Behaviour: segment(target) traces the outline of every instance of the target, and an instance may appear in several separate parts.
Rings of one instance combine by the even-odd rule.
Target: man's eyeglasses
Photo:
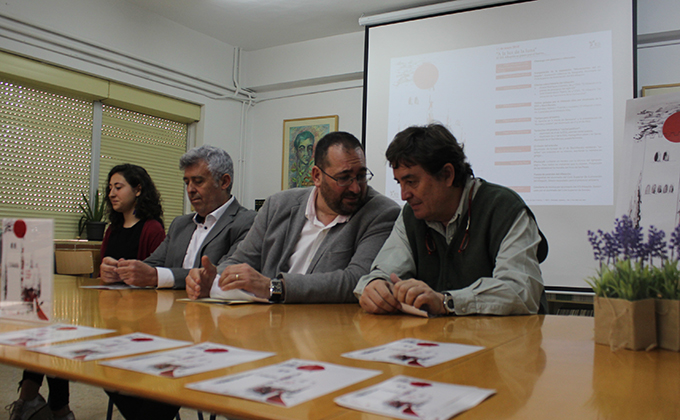
[[[359,174],[355,177],[346,176],[334,177],[327,173],[321,168],[317,166],[321,172],[336,182],[338,186],[343,187],[349,186],[356,180],[357,184],[365,184],[372,179],[373,173],[368,169],[366,169],[366,172]]]

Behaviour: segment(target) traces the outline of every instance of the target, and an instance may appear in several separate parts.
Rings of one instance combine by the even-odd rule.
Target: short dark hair
[[[319,140],[316,146],[314,156],[315,165],[322,169],[326,168],[328,164],[327,157],[329,147],[336,145],[341,145],[343,149],[352,151],[358,148],[363,152],[363,148],[359,140],[353,135],[347,132],[338,131],[327,134]]]
[[[135,203],[135,216],[141,220],[153,219],[158,221],[163,225],[162,217],[163,213],[160,194],[148,173],[143,167],[131,164],[121,164],[113,167],[109,172],[107,180],[105,200],[107,207],[109,219],[113,230],[121,228],[124,223],[124,215],[114,210],[111,204],[109,195],[111,190],[110,185],[110,180],[113,175],[118,173],[122,175],[130,186],[134,189],[141,185],[141,191]]]
[[[227,194],[231,194],[231,190],[234,182],[234,173],[233,162],[230,156],[225,150],[209,145],[202,145],[191,149],[180,158],[180,169],[182,170],[194,165],[199,164],[199,161],[205,161],[217,185],[220,185],[222,177],[226,174],[230,175],[231,181],[227,190]]]
[[[464,186],[467,179],[473,175],[472,169],[466,158],[463,147],[446,127],[440,124],[432,124],[424,126],[412,126],[398,133],[387,149],[386,157],[391,167],[395,169],[402,165],[409,167],[418,165],[431,175],[438,176],[445,164],[451,163],[455,171],[454,186]]]

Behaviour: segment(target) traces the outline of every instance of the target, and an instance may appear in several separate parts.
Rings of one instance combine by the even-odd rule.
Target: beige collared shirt
[[[461,195],[460,201],[456,211],[445,227],[441,222],[431,221],[426,221],[426,224],[431,228],[442,235],[446,240],[447,244],[450,243],[459,226],[458,227],[459,222],[462,218],[464,213],[468,211],[469,205],[470,190],[472,190],[472,197],[473,199],[481,183],[480,179],[473,178],[471,182],[467,182]],[[461,228],[465,229],[465,225]]]

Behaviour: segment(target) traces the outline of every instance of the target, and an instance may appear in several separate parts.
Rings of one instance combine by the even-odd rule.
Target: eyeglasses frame
[[[373,177],[374,175],[370,169],[366,168],[366,172],[367,172],[365,181],[359,181],[356,176],[349,179],[349,183],[345,185],[340,185],[340,180],[324,171],[321,167],[317,166],[321,172],[330,178],[334,180],[339,187],[348,187],[352,185],[352,183],[356,181],[358,185],[365,184],[369,182]]]

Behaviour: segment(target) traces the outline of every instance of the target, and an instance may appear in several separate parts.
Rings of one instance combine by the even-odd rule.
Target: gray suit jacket
[[[235,198],[231,205],[227,208],[203,242],[194,262],[193,268],[201,267],[201,257],[206,254],[213,264],[219,264],[225,261],[235,250],[237,246],[245,237],[254,220],[256,212],[241,206]],[[172,271],[175,283],[174,289],[185,289],[185,279],[190,269],[181,268],[196,225],[193,221],[194,213],[187,215],[179,216],[174,219],[164,240],[158,247],[144,262],[153,267],[163,267],[168,268]]]
[[[345,223],[334,226],[325,237],[311,263],[306,274],[288,274],[290,257],[294,251],[305,221],[306,204],[313,188],[302,188],[287,190],[270,196],[259,211],[251,229],[245,239],[236,250],[217,270],[221,273],[227,265],[246,263],[267,277],[274,278],[281,274],[285,280],[285,303],[356,302],[353,292],[359,278],[368,272],[372,262],[388,236],[400,211],[399,205],[369,187],[367,193],[367,202]]]

